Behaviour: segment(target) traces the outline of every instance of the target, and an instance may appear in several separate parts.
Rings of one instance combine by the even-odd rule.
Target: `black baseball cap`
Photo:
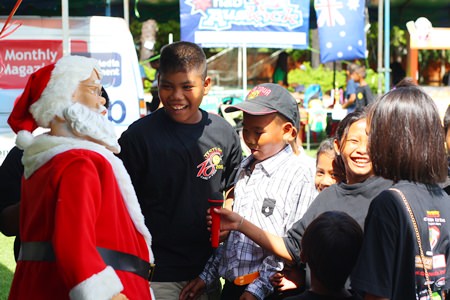
[[[265,115],[273,113],[279,113],[285,117],[299,130],[300,121],[299,110],[295,99],[288,90],[278,84],[270,83],[265,83],[256,86],[250,91],[246,97],[245,101],[235,105],[232,105],[226,108],[224,112],[232,112],[240,110],[251,115]]]

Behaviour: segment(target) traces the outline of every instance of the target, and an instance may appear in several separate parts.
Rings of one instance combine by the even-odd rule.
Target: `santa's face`
[[[100,83],[100,79],[99,75],[95,69],[94,69],[88,79],[81,81],[78,87],[74,93],[72,99],[75,101],[88,107],[92,110],[104,114],[107,112],[105,107],[106,99],[100,95],[102,95],[102,87]]]
[[[106,99],[100,95],[102,88],[100,84],[100,77],[96,70],[93,70],[90,77],[79,84],[72,98],[75,103],[66,108],[64,112],[64,117],[73,133],[77,136],[85,138],[103,145],[114,152],[118,152],[119,147],[117,141],[114,128],[112,124],[105,115],[107,111],[105,107]]]

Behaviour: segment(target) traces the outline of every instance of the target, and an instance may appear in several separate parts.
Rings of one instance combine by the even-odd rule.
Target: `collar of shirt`
[[[255,165],[255,169],[259,168],[269,176],[275,171],[276,171],[280,163],[285,160],[290,158],[293,155],[295,155],[290,145],[289,144],[281,150],[276,154],[270,157],[263,161],[259,162]],[[254,160],[253,154],[249,156],[242,161],[240,166],[241,170],[247,171],[251,165]]]

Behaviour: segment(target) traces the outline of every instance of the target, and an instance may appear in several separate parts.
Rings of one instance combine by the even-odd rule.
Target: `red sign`
[[[25,87],[29,75],[44,66],[56,62],[63,54],[63,49],[62,40],[9,40],[5,39],[0,41],[0,89],[20,89]],[[71,48],[72,52],[88,52],[86,41],[71,41]]]

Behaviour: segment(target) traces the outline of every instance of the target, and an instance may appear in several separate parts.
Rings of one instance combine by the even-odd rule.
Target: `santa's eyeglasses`
[[[102,96],[102,85],[93,84],[81,83],[79,84],[85,86],[89,88],[90,93],[100,97]]]

